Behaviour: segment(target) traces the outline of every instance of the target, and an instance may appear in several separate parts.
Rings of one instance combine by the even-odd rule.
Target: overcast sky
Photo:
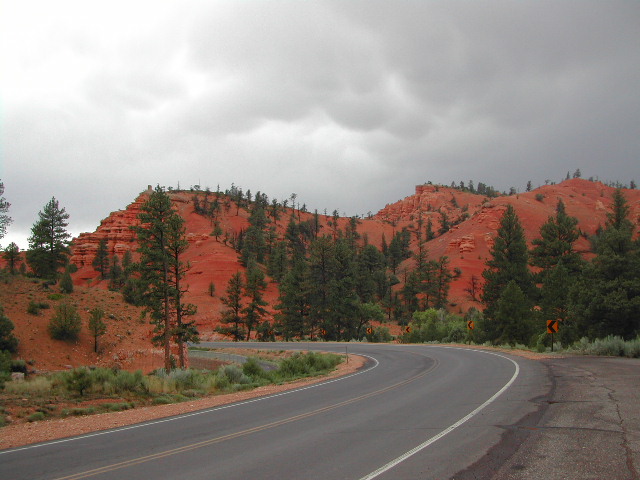
[[[416,183],[478,180],[503,190],[561,180],[569,170],[606,180],[640,180],[640,1],[364,1],[172,1],[0,0],[1,67],[0,72],[0,175],[14,221],[0,245],[15,241],[24,249],[38,213],[54,195],[70,215],[69,232],[93,231],[111,211],[125,208],[147,185],[228,187],[232,184],[282,200],[294,192],[308,208],[350,215],[372,212],[414,193]]]

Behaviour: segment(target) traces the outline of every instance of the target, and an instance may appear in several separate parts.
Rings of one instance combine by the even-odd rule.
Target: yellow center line
[[[300,420],[304,419],[382,394],[410,383],[426,375],[436,368],[439,362],[435,361],[430,368],[415,376],[403,381],[376,391],[335,404],[284,419],[230,434],[195,443],[145,456],[140,457],[125,461],[55,479],[56,480],[74,480],[86,478],[117,470],[201,448],[218,443],[265,430]],[[420,356],[426,356],[413,352],[408,352]]]

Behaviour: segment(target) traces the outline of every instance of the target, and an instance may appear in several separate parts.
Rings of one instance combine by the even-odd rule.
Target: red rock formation
[[[79,270],[74,276],[74,283],[82,283],[95,278],[99,275],[92,266],[100,241],[106,238],[109,256],[118,255],[121,259],[126,251],[135,252],[137,246],[135,242],[135,235],[130,226],[140,225],[137,216],[140,212],[140,208],[148,197],[148,193],[144,192],[124,210],[120,210],[112,213],[102,221],[96,231],[91,233],[83,233],[73,240],[70,262],[76,265]]]
[[[588,236],[604,225],[614,189],[597,182],[575,179],[555,185],[543,186],[531,192],[491,199],[451,188],[431,185],[417,185],[414,194],[384,208],[372,218],[359,220],[358,231],[369,243],[380,246],[384,237],[388,243],[396,231],[405,228],[415,232],[421,217],[425,229],[427,219],[431,219],[433,230],[437,232],[440,227],[441,216],[439,211],[445,212],[450,222],[457,223],[451,230],[427,243],[429,256],[435,259],[445,254],[449,258],[451,268],[458,268],[462,274],[453,282],[450,294],[451,310],[457,312],[479,305],[471,300],[465,291],[472,277],[480,278],[498,229],[501,217],[508,205],[514,205],[529,241],[539,236],[540,226],[553,214],[560,198],[565,204],[567,213],[578,218],[580,230],[586,234],[577,242],[577,248],[585,254],[589,251]],[[224,235],[217,240],[211,236],[212,226],[210,219],[194,213],[193,192],[171,192],[172,201],[185,221],[189,246],[184,258],[190,265],[186,280],[189,288],[186,300],[199,306],[196,320],[203,332],[211,331],[219,319],[223,306],[219,298],[224,295],[228,279],[238,271],[243,271],[236,252],[224,240]],[[73,241],[73,261],[80,269],[73,277],[77,284],[90,284],[106,288],[106,282],[99,282],[91,264],[97,250],[100,239],[106,238],[110,255],[122,255],[128,250],[135,252],[137,246],[130,226],[138,224],[137,216],[146,197],[146,191],[123,211],[114,212],[102,222],[95,232],[83,234]],[[223,210],[218,219],[226,235],[233,235],[248,227],[248,213],[242,209],[236,215],[236,207]],[[637,224],[640,217],[640,190],[625,190],[632,218]],[[271,306],[277,303],[277,285],[270,283],[266,297]],[[284,235],[290,214],[283,214],[276,227],[277,235]],[[331,234],[330,217],[320,216],[321,233]],[[302,221],[312,219],[312,214],[295,212]],[[215,287],[215,297],[209,296],[209,286],[212,282]],[[342,217],[338,222],[342,230],[349,220]],[[412,248],[417,249],[417,236],[412,235]],[[412,260],[408,260],[404,268],[411,268]]]

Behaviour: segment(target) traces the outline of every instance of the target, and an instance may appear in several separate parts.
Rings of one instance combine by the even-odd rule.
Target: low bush
[[[27,313],[34,315],[38,315],[40,314],[40,310],[50,308],[49,304],[45,302],[38,302],[31,300],[28,305],[27,308]]]
[[[30,422],[41,421],[45,419],[46,417],[45,413],[43,412],[38,411],[33,413],[26,418]]]
[[[296,353],[292,356],[281,361],[279,368],[275,373],[277,377],[284,380],[297,377],[301,377],[323,373],[332,369],[342,361],[340,356],[333,354],[321,354],[313,352],[305,353]]]
[[[618,336],[609,335],[603,339],[596,339],[592,341],[584,337],[567,349],[568,352],[588,355],[611,356],[622,356],[630,358],[640,358],[640,337],[635,339],[626,341]]]
[[[48,328],[50,335],[53,339],[69,341],[77,340],[81,329],[81,319],[75,307],[68,303],[62,303],[56,308],[56,312],[49,322]]]

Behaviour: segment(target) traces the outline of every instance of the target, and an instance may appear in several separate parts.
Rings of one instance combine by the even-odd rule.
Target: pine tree
[[[361,302],[364,303],[371,303],[380,298],[379,294],[381,287],[384,288],[386,277],[386,264],[384,256],[374,245],[368,244],[363,247],[361,251],[357,256],[355,265],[356,291]]]
[[[60,281],[60,288],[62,293],[68,294],[72,293],[74,288],[72,279],[70,273],[68,269],[66,269]]]
[[[612,210],[608,215],[608,221],[596,244],[596,256],[590,264],[586,266],[582,276],[570,293],[570,316],[577,324],[579,331],[591,338],[599,338],[609,335],[619,335],[626,339],[633,339],[640,331],[640,240],[633,241],[634,225],[628,218],[629,208],[622,191],[618,189],[615,193]]]
[[[556,209],[556,216],[548,218],[547,222],[540,227],[540,237],[532,241],[533,248],[530,253],[530,265],[541,268],[543,280],[545,271],[553,268],[561,261],[571,274],[576,274],[581,270],[583,263],[581,256],[574,249],[574,244],[580,235],[577,228],[578,220],[566,214],[564,203],[559,199]]]
[[[33,225],[29,239],[29,249],[27,253],[27,260],[35,275],[42,278],[55,278],[59,269],[64,266],[70,253],[69,244],[70,234],[66,231],[68,216],[64,208],[60,208],[57,200],[53,197],[39,214],[39,220]]]
[[[229,280],[226,291],[226,296],[221,297],[221,301],[227,308],[222,312],[221,323],[225,325],[216,329],[221,333],[232,336],[234,341],[238,341],[243,339],[246,332],[244,331],[242,313],[243,306],[242,299],[244,285],[241,272],[236,272]]]
[[[258,206],[252,210],[249,220],[250,225],[245,234],[241,254],[241,261],[246,267],[252,262],[264,263],[265,259],[266,251],[265,231],[267,224],[267,218],[262,207]]]
[[[434,304],[435,308],[445,308],[448,302],[448,295],[451,282],[453,278],[453,274],[449,268],[449,260],[447,256],[441,256],[435,264],[435,291]]]
[[[134,292],[142,290],[142,302],[151,314],[151,322],[154,326],[154,333],[153,342],[162,346],[164,350],[164,367],[168,372],[172,368],[171,345],[175,325],[172,321],[173,307],[176,295],[175,284],[171,280],[171,257],[168,250],[170,238],[170,222],[178,215],[172,205],[170,198],[161,186],[157,186],[148,199],[141,207],[141,212],[137,215],[142,225],[131,227],[137,233],[140,257],[140,262],[135,266],[140,276],[138,283],[135,279],[130,279],[125,286],[132,285]]]
[[[20,258],[20,250],[17,244],[11,242],[5,249],[3,253],[3,257],[6,261],[9,268],[10,274],[13,275],[16,273],[16,268],[19,262]]]
[[[317,239],[311,243],[309,251],[309,274],[308,278],[309,290],[309,322],[312,334],[318,329],[329,331],[329,327],[332,322],[332,301],[331,297],[332,293],[331,288],[333,263],[335,259],[334,242],[332,238],[326,235]]]
[[[496,333],[496,343],[501,344],[508,344],[515,345],[516,343],[528,345],[531,337],[535,332],[532,320],[532,312],[530,308],[528,299],[518,285],[515,280],[511,280],[501,293],[496,305],[495,315]]]
[[[261,320],[267,313],[266,309],[264,308],[267,304],[263,297],[265,291],[267,287],[263,271],[257,265],[252,264],[246,272],[246,282],[244,286],[244,294],[248,299],[248,305],[241,311],[244,315],[244,324],[246,328],[246,341],[250,340],[252,330],[259,325]]]
[[[81,319],[75,307],[68,303],[63,303],[57,306],[54,316],[51,319],[48,326],[48,331],[53,339],[69,341],[77,340],[81,329]]]
[[[307,261],[305,257],[301,255],[295,255],[291,262],[291,267],[283,279],[279,286],[279,302],[275,308],[280,311],[276,316],[277,324],[281,334],[287,341],[295,337],[302,338],[309,332],[313,336],[315,332],[315,325],[309,325],[310,305],[309,299],[311,292],[309,281],[309,270]]]
[[[188,291],[188,287],[182,282],[190,266],[181,259],[188,248],[189,244],[186,238],[186,231],[183,218],[174,213],[167,221],[167,254],[169,258],[169,280],[173,296],[172,303],[173,315],[175,315],[175,325],[172,335],[178,345],[178,368],[185,368],[185,350],[187,342],[199,342],[199,335],[194,321],[185,321],[185,317],[194,316],[198,309],[194,304],[184,303],[184,294]]]
[[[334,249],[334,259],[331,265],[330,300],[331,310],[331,322],[328,326],[328,331],[337,340],[349,340],[357,336],[357,319],[359,308],[359,304],[355,289],[354,266],[354,253],[346,239],[340,238],[336,243]]]
[[[116,291],[121,289],[125,282],[123,269],[120,263],[119,257],[117,255],[113,255],[111,262],[109,274],[110,278],[109,288]]]
[[[18,340],[13,333],[15,327],[11,320],[5,315],[2,305],[0,305],[0,352],[5,351],[12,353],[16,353],[18,345]]]
[[[267,272],[276,282],[281,282],[287,272],[287,265],[288,261],[287,256],[287,247],[285,241],[279,241],[273,248],[268,260],[267,267]]]
[[[101,281],[108,277],[109,260],[109,256],[107,244],[107,240],[103,237],[99,242],[96,254],[92,262],[94,269],[100,273]]]
[[[98,307],[96,307],[89,312],[90,316],[88,325],[89,331],[94,338],[94,352],[97,353],[98,351],[98,341],[99,337],[105,334],[107,330],[107,327],[103,320],[104,314],[104,310]]]
[[[531,308],[533,304],[534,286],[531,274],[528,269],[528,252],[523,230],[514,208],[509,204],[500,222],[495,242],[490,252],[492,257],[486,262],[486,268],[482,273],[485,283],[481,299],[485,306],[484,314],[486,319],[485,323],[489,329],[487,334],[491,340],[497,339],[501,329],[497,316],[497,304],[504,290],[511,281],[515,282],[527,300],[526,308]]]

